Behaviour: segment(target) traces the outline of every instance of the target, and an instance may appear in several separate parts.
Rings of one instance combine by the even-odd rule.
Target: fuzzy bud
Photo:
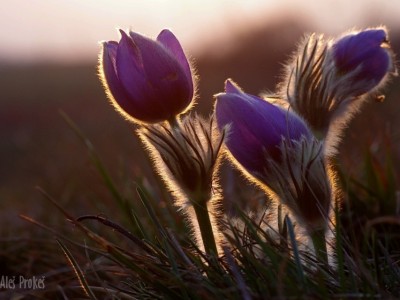
[[[375,93],[386,81],[390,74],[396,75],[396,69],[393,62],[394,57],[387,40],[387,31],[383,28],[376,28],[348,34],[333,41],[325,39],[322,35],[313,34],[305,38],[298,48],[292,60],[287,66],[284,81],[279,85],[278,98],[286,99],[287,103],[277,102],[282,107],[290,106],[295,112],[304,118],[317,138],[325,141],[324,151],[326,156],[331,156],[335,154],[344,128],[355,113],[359,111],[361,106],[371,93],[376,97]],[[382,100],[382,95],[377,98]]]
[[[202,201],[207,202],[212,198],[213,183],[214,175],[218,162],[218,156],[224,137],[224,133],[219,133],[213,118],[206,120],[196,115],[189,115],[184,118],[182,122],[179,120],[176,127],[166,124],[153,124],[144,126],[138,131],[141,138],[148,147],[150,153],[156,164],[156,168],[177,199],[186,199],[190,202]],[[184,205],[184,203],[179,203],[179,205]]]

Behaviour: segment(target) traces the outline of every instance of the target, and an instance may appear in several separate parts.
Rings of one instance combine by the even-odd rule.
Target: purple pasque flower
[[[311,233],[317,230],[325,231],[330,210],[332,187],[324,159],[323,142],[316,139],[304,121],[296,114],[285,108],[273,104],[258,97],[244,93],[228,79],[225,84],[225,93],[218,94],[215,109],[217,124],[220,129],[227,127],[227,136],[225,144],[232,160],[240,167],[249,180],[257,182],[264,188],[268,195],[286,205],[301,224]]]
[[[355,96],[363,94],[378,86],[388,73],[396,71],[393,61],[393,54],[389,46],[387,31],[383,28],[378,28],[374,29],[368,29],[358,32],[348,34],[335,41],[331,48],[333,59],[339,75],[351,74],[349,78],[349,84],[358,86]]]
[[[192,102],[194,91],[191,69],[189,63],[179,42],[172,32],[165,29],[158,35],[157,39],[153,40],[134,32],[128,34],[120,29],[121,37],[119,42],[114,41],[104,42],[101,56],[99,69],[103,83],[113,104],[122,114],[131,119],[148,123],[154,123],[171,119],[186,109]]]
[[[221,93],[216,96],[215,110],[218,126],[221,129],[228,125],[228,136],[225,143],[229,151],[235,159],[247,172],[260,179],[268,167],[267,159],[271,159],[278,163],[282,158],[281,145],[284,140],[295,141],[305,138],[311,138],[312,134],[302,119],[293,113],[283,108],[274,105],[258,97],[245,93],[229,79],[225,84],[225,93]]]

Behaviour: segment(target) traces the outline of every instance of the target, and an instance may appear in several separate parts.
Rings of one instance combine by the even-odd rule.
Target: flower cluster
[[[225,92],[216,95],[215,115],[206,120],[192,113],[181,119],[180,115],[187,111],[193,101],[195,88],[191,67],[178,40],[169,30],[163,30],[155,41],[133,32],[121,32],[121,41],[103,42],[99,69],[104,86],[112,103],[124,116],[138,124],[138,134],[155,162],[155,168],[173,193],[182,211],[190,207],[195,213],[195,217],[189,219],[199,232],[199,245],[209,254],[217,254],[216,235],[215,223],[210,221],[209,207],[210,199],[220,199],[215,193],[219,152],[223,143],[228,157],[249,179],[263,188],[270,197],[287,206],[298,222],[308,233],[314,245],[318,257],[326,261],[325,233],[330,216],[332,199],[338,194],[334,179],[334,172],[329,163],[340,136],[340,130],[368,97],[377,95],[377,90],[383,86],[390,74],[395,74],[394,56],[389,46],[387,29],[381,27],[345,34],[336,39],[326,39],[321,35],[311,35],[304,40],[286,68],[285,76],[275,95],[262,98],[245,93],[231,79],[225,82]],[[197,218],[197,226],[193,220]]]

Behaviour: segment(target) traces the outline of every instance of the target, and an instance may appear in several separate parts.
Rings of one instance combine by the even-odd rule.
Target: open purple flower
[[[335,41],[332,47],[332,53],[334,62],[339,74],[352,74],[349,78],[350,85],[356,85],[355,97],[368,92],[377,86],[385,77],[388,73],[395,70],[393,62],[393,55],[389,46],[387,32],[381,27],[376,29],[370,29],[346,35]]]
[[[119,42],[111,41],[103,43],[102,56],[100,60],[100,71],[103,83],[114,106],[126,117],[149,123],[153,123],[171,119],[186,109],[190,104],[193,98],[194,90],[191,71],[189,63],[178,40],[169,30],[163,30],[158,36],[156,40],[152,40],[139,34],[132,32],[128,34],[121,30],[121,38]]]
[[[278,163],[282,156],[280,147],[283,140],[299,140],[303,137],[308,138],[312,135],[304,121],[293,113],[280,107],[274,105],[262,99],[243,92],[228,79],[225,84],[225,93],[218,94],[215,109],[217,122],[220,129],[228,125],[229,127],[228,136],[225,143],[228,149],[239,164],[243,166],[246,171],[259,178],[261,174],[265,173],[267,166],[267,159],[272,159]]]

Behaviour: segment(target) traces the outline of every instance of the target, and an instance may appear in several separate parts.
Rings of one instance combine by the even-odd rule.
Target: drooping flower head
[[[294,140],[300,140],[301,136],[310,137],[311,133],[308,129],[306,124],[297,116],[289,111],[274,105],[258,97],[245,93],[231,81],[227,80],[225,84],[225,93],[221,93],[216,96],[217,100],[215,108],[217,122],[220,129],[229,125],[229,135],[226,141],[226,146],[237,161],[241,165],[251,174],[260,174],[264,173],[266,157],[270,157],[277,161],[281,161],[281,153],[279,148],[283,139]]]
[[[113,105],[127,118],[148,123],[154,123],[171,119],[185,110],[192,102],[194,91],[192,75],[190,65],[178,40],[169,30],[163,30],[158,36],[156,40],[152,40],[135,32],[126,33],[120,29],[122,39],[118,42],[112,41],[103,43],[99,69],[101,78]]]
[[[218,125],[220,129],[227,127],[227,137],[225,141],[226,148],[231,153],[230,157],[247,177],[264,187],[268,194],[288,206],[299,222],[310,232],[317,230],[325,230],[329,213],[332,193],[331,185],[323,154],[323,143],[315,138],[306,124],[300,117],[287,109],[277,106],[263,99],[244,93],[228,79],[225,86],[225,93],[218,94],[215,110]]]
[[[355,91],[355,96],[363,94],[375,88],[386,76],[390,72],[395,70],[393,62],[393,54],[390,49],[387,32],[384,28],[379,28],[375,29],[369,29],[358,32],[351,33],[343,36],[335,41],[332,46],[332,54],[335,65],[339,74],[344,74],[353,73],[349,79],[353,85],[359,86],[359,90]]]

